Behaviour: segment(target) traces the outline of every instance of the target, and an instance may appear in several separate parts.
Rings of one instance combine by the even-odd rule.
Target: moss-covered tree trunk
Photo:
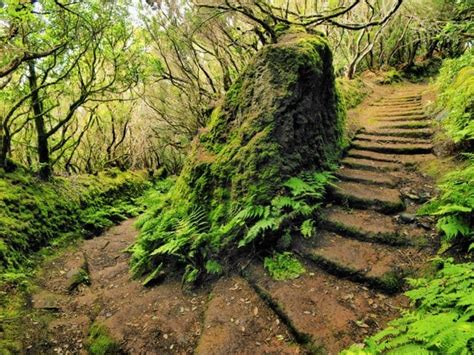
[[[238,212],[251,205],[266,205],[281,192],[283,182],[306,171],[322,171],[339,156],[342,144],[342,129],[344,112],[336,92],[331,52],[325,39],[319,36],[301,33],[283,35],[276,44],[265,46],[255,57],[228,92],[222,104],[213,111],[207,128],[194,140],[189,156],[175,186],[163,201],[156,202],[156,207],[142,218],[142,232],[135,249],[133,262],[136,272],[156,270],[156,266],[171,260],[187,266],[197,272],[207,260],[218,260],[233,254],[238,245],[240,232],[236,227],[247,228],[241,225],[229,224]]]

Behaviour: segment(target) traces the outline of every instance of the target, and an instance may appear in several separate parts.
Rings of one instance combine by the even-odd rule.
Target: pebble
[[[415,215],[404,212],[403,212],[399,214],[401,221],[405,223],[413,223],[415,221],[416,217]]]

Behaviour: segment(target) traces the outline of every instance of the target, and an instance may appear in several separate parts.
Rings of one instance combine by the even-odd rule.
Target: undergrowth
[[[138,214],[139,208],[135,200],[150,184],[145,173],[109,171],[93,176],[84,175],[68,178],[57,177],[49,182],[42,182],[22,168],[17,171],[0,176],[0,281],[14,281],[33,264],[32,254],[47,246],[54,246],[68,240],[97,235],[107,228],[127,218]]]
[[[141,244],[136,244],[132,247],[133,253],[132,270],[139,277],[148,271],[148,276],[144,281],[145,286],[157,277],[169,266],[181,266],[185,270],[183,282],[193,282],[206,275],[219,274],[226,268],[232,267],[232,261],[238,251],[260,249],[265,251],[264,245],[271,248],[288,249],[295,235],[312,236],[315,230],[313,218],[324,196],[326,186],[332,177],[329,173],[314,173],[288,179],[281,187],[279,194],[274,197],[268,205],[255,204],[240,207],[229,221],[223,224],[212,223],[212,218],[204,210],[197,207],[189,214],[185,214],[179,207],[170,209],[168,202],[173,190],[166,194],[155,192],[149,195],[147,203],[149,210],[139,218],[137,225],[142,231]],[[148,253],[149,248],[154,251]]]
[[[431,215],[437,217],[437,227],[442,233],[443,249],[445,249],[454,243],[459,244],[465,248],[471,250],[474,246],[474,228],[473,224],[474,198],[474,155],[470,154],[464,167],[462,167],[445,175],[442,179],[439,186],[440,192],[439,196],[421,208],[418,213],[423,215]]]
[[[472,290],[474,289],[474,263],[454,264],[451,258],[440,263],[441,269],[431,278],[412,279],[408,281],[413,289],[405,293],[416,308],[403,311],[402,316],[391,322],[387,328],[366,340],[363,349],[356,345],[341,353],[347,355],[376,354],[386,353],[391,354],[472,354],[474,350],[474,299]]]
[[[286,280],[298,278],[302,274],[306,271],[302,264],[299,261],[292,253],[288,252],[284,252],[282,253],[275,253],[270,257],[266,257],[264,260],[264,267],[269,273],[272,278],[276,280]]]
[[[459,158],[464,160],[459,168],[445,175],[439,183],[440,195],[421,209],[419,213],[433,215],[438,219],[437,224],[438,229],[442,232],[443,250],[453,244],[460,244],[467,249],[474,247],[474,230],[473,221],[474,199],[474,155],[472,151],[474,139],[474,121],[473,117],[474,105],[474,51],[472,49],[459,58],[446,60],[441,67],[439,76],[435,83],[439,93],[436,104],[439,108],[443,108],[446,114],[441,123],[443,130],[451,140],[458,144]]]
[[[437,100],[437,107],[446,110],[446,115],[442,120],[441,124],[448,136],[456,143],[462,146],[473,147],[474,137],[474,121],[473,117],[474,111],[474,49],[472,49],[459,58],[446,60],[443,64],[440,70],[440,74],[437,79],[436,84],[439,92],[439,96]]]

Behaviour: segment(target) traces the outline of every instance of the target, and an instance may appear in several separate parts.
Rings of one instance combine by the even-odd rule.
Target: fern
[[[184,267],[183,282],[193,282],[206,274],[217,275],[223,272],[220,260],[239,249],[251,246],[257,247],[271,245],[276,245],[280,248],[288,248],[294,235],[299,234],[307,238],[314,234],[314,225],[313,218],[320,205],[331,176],[326,173],[306,174],[288,179],[282,186],[279,194],[273,197],[268,204],[250,204],[243,206],[228,205],[228,210],[238,212],[217,225],[215,216],[209,216],[209,211],[190,204],[175,205],[172,195],[175,191],[173,190],[166,194],[159,191],[149,194],[143,200],[152,205],[136,224],[141,228],[140,244],[133,247],[132,270],[137,277],[145,273],[151,273],[145,282],[152,282],[155,276],[162,272],[153,265],[167,266],[171,263]],[[257,195],[249,200],[259,200]]]
[[[443,233],[445,242],[454,243],[458,243],[466,247],[474,241],[473,213],[474,209],[474,160],[471,156],[467,162],[467,166],[454,171],[446,175],[441,182],[440,187],[441,192],[440,196],[431,201],[420,210],[418,214],[427,215],[432,215],[438,218],[437,227]]]
[[[300,229],[302,236],[306,238],[312,237],[315,231],[314,221],[310,219],[308,219],[303,222]]]
[[[429,279],[422,279],[410,280],[410,284],[416,288],[405,293],[417,307],[412,311],[405,311],[401,318],[391,322],[388,328],[365,340],[365,349],[360,349],[356,345],[343,352],[343,354],[375,354],[385,352],[396,354],[427,353],[452,354],[471,354],[474,350],[474,325],[472,321],[474,314],[474,263],[454,264],[451,259],[443,261],[444,267]]]
[[[282,222],[282,218],[268,217],[256,222],[248,231],[244,238],[239,242],[238,246],[239,248],[247,245],[252,242],[258,237],[262,235],[268,231],[277,231],[280,226]]]

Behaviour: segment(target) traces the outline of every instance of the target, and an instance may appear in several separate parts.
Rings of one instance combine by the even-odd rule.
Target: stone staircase
[[[363,336],[370,326],[371,333],[392,317],[400,299],[405,277],[413,275],[428,256],[427,237],[429,226],[424,228],[417,224],[413,215],[420,201],[409,200],[401,191],[419,188],[424,179],[412,169],[413,164],[434,158],[432,151],[430,122],[423,110],[420,95],[404,93],[372,104],[379,110],[374,127],[363,129],[355,136],[351,146],[335,175],[338,180],[331,188],[329,202],[323,211],[316,237],[308,241],[300,241],[296,247],[309,272],[298,280],[286,282],[277,282],[270,279],[258,264],[252,265],[246,276],[255,289],[280,316],[290,328],[302,347],[310,351],[318,349],[325,353],[335,353]]]

